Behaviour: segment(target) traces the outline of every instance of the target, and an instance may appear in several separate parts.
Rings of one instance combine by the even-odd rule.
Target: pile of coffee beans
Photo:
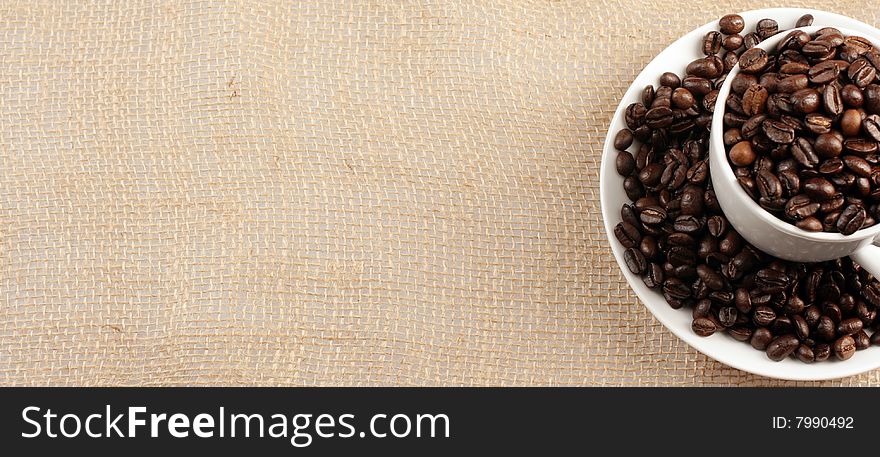
[[[778,24],[769,18],[758,22],[756,30],[743,36],[745,21],[738,15],[727,15],[719,21],[720,30],[707,33],[702,47],[706,56],[690,64],[683,79],[672,72],[661,75],[657,86],[646,86],[639,102],[629,105],[625,113],[626,128],[616,133],[612,143],[617,150],[616,169],[624,178],[624,190],[632,203],[621,207],[621,221],[613,231],[624,248],[627,268],[641,277],[647,286],[663,294],[670,307],[690,309],[693,315],[692,330],[703,337],[722,331],[765,352],[774,361],[792,356],[807,363],[835,358],[846,361],[858,350],[880,343],[880,332],[872,332],[880,322],[876,317],[880,299],[880,282],[848,258],[816,264],[795,263],[774,258],[750,245],[732,228],[722,212],[710,183],[708,158],[709,126],[720,86],[733,66],[744,59],[755,64],[746,52],[762,40],[778,33]],[[798,22],[799,27],[811,24],[813,18],[806,16]]]
[[[880,140],[880,87],[877,83],[880,54],[867,39],[856,36],[844,36],[838,29],[828,27],[812,35],[798,30],[789,32],[771,54],[759,48],[748,49],[739,56],[740,71],[731,82],[731,93],[726,101],[724,141],[730,162],[742,188],[767,211],[807,231],[837,232],[847,235],[875,224],[880,217],[880,156],[877,151]]]

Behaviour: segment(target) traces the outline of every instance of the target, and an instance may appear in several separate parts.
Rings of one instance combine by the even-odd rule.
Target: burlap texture
[[[599,210],[598,169],[605,130],[620,97],[641,68],[676,37],[726,12],[776,5],[760,1],[702,2],[692,10],[671,11],[685,4],[654,1],[312,1],[302,2],[125,1],[3,2],[0,12],[0,385],[781,385],[724,366],[682,344],[647,312],[626,284],[608,248]],[[812,6],[880,24],[875,2],[795,1],[787,6]],[[880,385],[879,372],[825,384]]]

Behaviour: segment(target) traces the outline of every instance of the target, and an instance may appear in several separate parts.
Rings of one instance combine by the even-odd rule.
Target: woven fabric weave
[[[609,250],[599,210],[598,169],[606,127],[621,95],[643,66],[678,36],[727,12],[775,5],[768,1],[702,2],[698,8],[660,1],[323,1],[54,1],[0,2],[0,385],[786,385],[726,367],[690,349],[658,323],[631,292]],[[858,1],[794,1],[788,4],[836,11],[878,26],[878,10]],[[821,385],[880,385],[879,371]]]

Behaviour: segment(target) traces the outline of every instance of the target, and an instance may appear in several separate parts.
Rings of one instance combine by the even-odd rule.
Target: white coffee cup
[[[738,64],[731,71],[719,91],[711,125],[710,160],[711,179],[719,203],[727,219],[746,240],[759,249],[780,258],[800,262],[818,262],[849,256],[876,277],[880,277],[880,247],[874,244],[880,239],[880,223],[846,236],[838,233],[808,232],[778,218],[765,210],[748,196],[739,184],[728,161],[723,138],[723,116],[732,81],[739,72]],[[764,41],[758,45],[769,53],[774,53],[778,44],[790,32],[783,32]],[[867,38],[880,50],[880,37],[867,35],[842,28],[838,28],[845,36],[856,35]],[[813,26],[799,29],[811,34],[822,28]]]

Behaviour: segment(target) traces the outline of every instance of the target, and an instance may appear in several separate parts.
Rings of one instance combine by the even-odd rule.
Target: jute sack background
[[[611,256],[599,213],[598,165],[605,129],[621,94],[650,58],[685,32],[727,12],[775,5],[757,1],[678,3],[651,1],[376,1],[232,2],[152,1],[4,2],[0,9],[0,385],[779,385],[711,361],[677,340],[648,313],[627,286]],[[790,1],[787,6],[812,6],[880,24],[876,2]],[[879,372],[825,385],[880,385]]]

